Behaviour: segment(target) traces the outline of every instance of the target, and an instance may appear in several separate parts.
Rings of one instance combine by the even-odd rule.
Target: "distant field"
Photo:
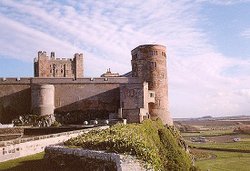
[[[247,124],[245,125],[250,125],[250,120],[189,120],[187,121],[177,121],[179,122],[183,123],[182,124],[195,126],[210,127],[216,128],[217,127],[223,127],[234,126],[238,124],[238,123]]]
[[[215,171],[248,171],[250,170],[249,166],[250,160],[250,153],[244,153],[226,152],[208,151],[207,152],[215,156],[215,158],[197,161],[196,160],[195,165],[199,167],[202,171],[208,171],[206,170]]]
[[[250,171],[250,165],[249,167],[250,159],[250,153],[246,153],[223,151],[216,151],[212,149],[231,150],[242,150],[245,152],[244,150],[250,150],[250,134],[234,133],[234,129],[237,128],[243,124],[250,124],[250,121],[243,121],[239,120],[235,121],[226,120],[222,121],[216,120],[213,121],[209,120],[204,120],[200,121],[197,120],[185,121],[184,122],[180,121],[181,125],[185,125],[194,126],[200,128],[200,132],[194,133],[181,133],[184,138],[189,145],[197,148],[191,150],[196,159],[195,164],[197,166],[203,171]],[[204,139],[209,142],[192,142],[191,138],[198,140]],[[199,147],[211,148],[210,150],[206,150],[196,149]],[[240,142],[234,142],[233,139],[236,138],[240,138]]]
[[[242,141],[240,142],[223,143],[188,143],[189,145],[197,147],[204,147],[218,149],[228,149],[245,150],[250,150],[250,141]]]
[[[233,133],[233,130],[210,130],[208,131],[202,131],[199,133],[182,133],[182,135],[186,140],[188,144],[188,145],[196,147],[216,148],[225,149],[229,149],[246,150],[250,150],[250,135],[244,134],[239,134]],[[201,137],[199,136],[203,136],[210,141],[205,143],[201,142],[191,142],[190,139],[192,137]],[[233,142],[233,138],[235,138],[237,137],[241,138],[239,142]]]
[[[228,129],[226,130],[214,130],[202,131],[195,133],[182,133],[183,138],[184,137],[186,137],[189,136],[187,137],[194,136],[213,136],[224,135],[233,134],[233,129]]]

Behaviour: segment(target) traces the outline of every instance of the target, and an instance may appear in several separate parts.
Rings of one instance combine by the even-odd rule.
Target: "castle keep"
[[[76,78],[82,78],[83,76],[83,54],[79,54],[77,53],[75,54],[73,59],[61,58],[63,59],[58,58],[55,58],[55,52],[51,52],[51,53],[50,57],[46,56],[46,52],[39,51],[38,54],[38,58],[37,56],[34,60],[34,76],[37,77],[57,77]]]
[[[168,95],[166,47],[165,46],[153,44],[154,45],[140,45],[131,51],[132,58],[131,62],[132,66],[132,71],[121,76],[117,73],[113,73],[109,70],[99,78],[89,78],[83,77],[83,54],[75,54],[73,59],[59,58],[55,58],[55,54],[53,51],[50,56],[46,56],[46,52],[38,52],[38,56],[34,60],[34,78],[22,78],[18,79],[12,78],[1,78],[0,83],[0,123],[8,123],[19,115],[23,115],[31,113],[41,115],[59,114],[66,115],[71,112],[81,113],[76,120],[81,121],[95,119],[122,118],[126,118],[129,123],[141,122],[146,118],[153,118],[151,119],[161,118],[164,124],[172,125],[173,123],[169,113],[168,104]]]

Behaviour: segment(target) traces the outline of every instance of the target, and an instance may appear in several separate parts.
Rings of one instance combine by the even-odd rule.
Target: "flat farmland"
[[[178,127],[184,126],[186,128],[196,128],[196,131],[186,131],[181,133],[186,142],[189,146],[192,153],[195,159],[195,165],[203,171],[236,171],[234,170],[243,171],[250,171],[249,162],[250,164],[250,134],[240,132],[236,132],[237,128],[250,125],[250,120],[210,120],[194,120],[180,121],[176,122],[178,125]]]
[[[215,171],[237,171],[235,170],[242,171],[249,171],[250,153],[246,153],[228,152],[222,152],[206,150],[196,150],[196,154],[198,157],[198,153],[202,153],[204,157],[204,154],[207,154],[208,158],[207,159],[201,158],[196,158],[195,165],[203,171],[208,171],[206,170]]]

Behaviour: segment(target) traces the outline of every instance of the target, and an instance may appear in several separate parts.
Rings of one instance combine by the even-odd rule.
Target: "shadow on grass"
[[[103,168],[101,168],[93,167],[94,164],[89,166],[85,168],[83,164],[82,166],[81,163],[76,163],[72,162],[72,164],[67,167],[65,166],[60,166],[60,168],[57,167],[49,164],[49,162],[45,159],[35,159],[37,160],[32,160],[20,161],[17,166],[11,167],[11,166],[6,169],[2,169],[0,168],[1,171],[79,171],[77,170],[84,171],[113,171],[111,168],[111,170],[106,168],[104,165]]]
[[[58,169],[53,168],[50,166],[46,164],[45,160],[41,159],[37,159],[39,160],[32,160],[19,162],[17,166],[11,167],[10,167],[7,169],[1,169],[0,167],[0,170],[9,171],[34,171],[32,170],[37,171],[46,171],[44,170],[49,171],[56,170]]]

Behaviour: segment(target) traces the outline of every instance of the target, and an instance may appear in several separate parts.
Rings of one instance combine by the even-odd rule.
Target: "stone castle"
[[[34,77],[30,78],[1,78],[0,83],[0,123],[9,123],[13,119],[20,115],[30,114],[31,113],[41,115],[49,115],[57,113],[66,115],[71,112],[75,112],[80,113],[79,120],[103,119],[114,118],[125,118],[130,123],[136,123],[141,122],[146,118],[150,118],[155,119],[160,118],[164,124],[172,125],[173,121],[169,113],[168,104],[168,92],[166,48],[165,46],[153,44],[141,45],[131,51],[132,58],[131,62],[132,66],[132,71],[120,76],[118,73],[113,73],[109,70],[100,77],[96,78],[87,78],[82,75],[84,70],[83,63],[84,58],[82,54],[75,54],[73,59],[60,58],[56,58],[53,51],[49,57],[45,52],[38,51],[38,56],[34,60]]]

